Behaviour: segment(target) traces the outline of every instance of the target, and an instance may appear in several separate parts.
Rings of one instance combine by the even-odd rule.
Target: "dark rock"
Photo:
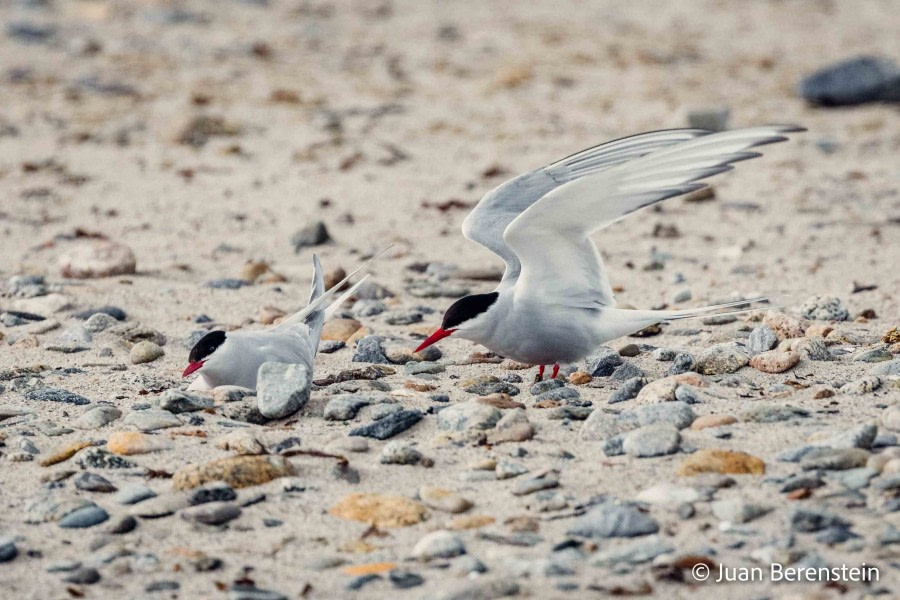
[[[333,241],[324,222],[319,221],[301,229],[292,236],[291,242],[294,247],[295,252],[299,253],[304,247],[312,247],[324,244]]]
[[[360,362],[376,364],[391,364],[391,361],[386,357],[382,343],[384,339],[378,336],[370,335],[362,338],[357,342],[356,349],[352,358],[352,362]]]
[[[611,377],[611,380],[616,381],[626,381],[635,378],[645,377],[645,372],[632,363],[626,362],[625,363],[616,368]]]
[[[109,534],[124,534],[133,531],[137,526],[137,521],[133,516],[125,515],[112,523],[107,530]]]
[[[615,368],[624,362],[620,355],[613,349],[605,347],[601,347],[585,360],[587,373],[595,377],[607,377],[613,374]]]
[[[288,600],[287,596],[278,592],[258,588],[253,584],[234,584],[228,591],[227,600]]]
[[[91,401],[84,397],[64,389],[49,387],[29,391],[25,395],[26,399],[35,401],[56,402],[77,405],[85,405],[90,403]]]
[[[345,342],[338,340],[324,340],[319,344],[318,352],[324,354],[328,354],[333,353],[345,347]]]
[[[849,528],[851,523],[839,516],[830,513],[809,508],[799,507],[795,507],[789,516],[789,523],[793,531],[802,532],[815,532],[826,528],[837,527]]]
[[[97,583],[101,578],[100,573],[94,568],[82,567],[74,570],[64,577],[63,580],[68,583],[87,585]]]
[[[408,429],[420,421],[424,414],[418,410],[399,410],[388,415],[376,421],[352,430],[349,435],[374,438],[382,440],[390,438]]]
[[[160,581],[155,581],[150,583],[145,586],[145,592],[151,593],[161,591],[171,591],[180,589],[180,585],[177,581],[162,580]]]
[[[370,574],[361,575],[353,578],[346,584],[346,589],[353,591],[361,589],[366,585],[374,581],[382,579],[380,575],[370,573]]]
[[[887,58],[871,56],[860,56],[826,67],[803,79],[800,83],[800,93],[808,102],[824,106],[837,106],[854,105],[872,102],[900,102],[900,67],[893,61]]]
[[[106,493],[111,493],[117,491],[117,487],[105,478],[97,474],[89,472],[83,472],[73,480],[76,488],[86,491]]]
[[[224,289],[235,290],[247,286],[252,285],[252,282],[243,279],[229,278],[221,278],[206,282],[205,286],[214,289]]]
[[[0,563],[12,561],[19,554],[15,544],[15,539],[12,537],[6,536],[8,537],[0,537]]]
[[[695,371],[697,366],[696,360],[693,355],[686,353],[678,353],[675,357],[672,364],[668,370],[666,375],[674,375],[688,372]]]
[[[190,504],[194,506],[212,502],[223,502],[235,500],[237,497],[235,490],[229,485],[222,483],[214,483],[197,488],[190,493],[189,500]]]
[[[52,26],[25,22],[13,22],[7,24],[6,29],[7,35],[11,38],[23,43],[30,44],[41,44],[46,43],[54,37],[56,33],[56,28]]]
[[[633,537],[655,533],[659,530],[659,526],[652,518],[631,505],[607,501],[591,509],[585,514],[577,519],[569,530],[567,534],[595,539],[602,539],[614,537]]]
[[[419,586],[425,582],[424,578],[417,574],[409,571],[405,571],[394,569],[389,574],[389,580],[396,588],[403,589],[407,589]]]
[[[643,387],[646,385],[646,379],[642,377],[635,377],[624,382],[619,389],[612,393],[608,401],[611,404],[621,402],[635,398]]]

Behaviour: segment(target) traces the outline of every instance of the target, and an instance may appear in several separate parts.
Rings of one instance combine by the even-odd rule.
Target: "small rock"
[[[586,367],[585,371],[593,377],[607,377],[613,374],[616,368],[624,362],[621,357],[614,349],[602,346],[585,360]]]
[[[737,419],[730,415],[705,415],[695,419],[691,425],[691,430],[700,430],[708,428],[719,427],[736,423]]]
[[[124,424],[133,426],[143,432],[148,432],[168,428],[181,426],[182,422],[179,418],[167,411],[149,409],[151,410],[140,410],[130,412],[123,420]]]
[[[95,313],[86,320],[84,327],[87,331],[94,333],[99,333],[117,324],[117,320],[113,317],[105,313]]]
[[[106,240],[91,240],[77,243],[66,252],[60,256],[59,261],[62,276],[68,278],[96,278],[135,273],[136,265],[136,259],[131,249],[124,245]]]
[[[746,474],[761,475],[765,473],[765,463],[759,458],[745,453],[718,449],[701,449],[683,460],[678,469],[679,476],[692,476],[704,473],[739,474]]]
[[[862,395],[873,392],[881,387],[883,382],[878,376],[868,376],[846,384],[841,387],[840,391],[845,394],[858,395]]]
[[[815,448],[805,453],[800,461],[800,465],[803,470],[846,470],[865,466],[870,455],[869,451],[859,448]]]
[[[495,407],[474,401],[469,401],[448,406],[439,412],[437,419],[438,425],[442,430],[449,431],[484,430],[493,428],[502,417],[502,412]]]
[[[421,452],[414,448],[410,442],[396,440],[388,443],[382,449],[379,461],[383,464],[390,464],[413,465],[421,463],[424,458]]]
[[[643,377],[635,377],[625,381],[620,388],[612,393],[608,401],[611,404],[626,401],[637,397],[642,388],[646,385],[646,379]]]
[[[175,473],[172,479],[174,488],[180,490],[191,489],[213,481],[222,481],[236,488],[240,488],[263,484],[276,478],[296,475],[296,471],[289,461],[279,456],[234,456],[219,459],[200,464],[192,464],[181,467]]]
[[[77,489],[93,492],[110,493],[117,491],[116,486],[112,484],[109,480],[97,474],[89,472],[83,472],[74,479],[74,484]]]
[[[633,506],[626,504],[619,504],[613,501],[608,501],[590,509],[585,514],[578,518],[568,531],[568,534],[597,540],[616,537],[634,537],[656,533],[659,529],[659,525],[650,517]]]
[[[874,349],[864,350],[853,355],[852,360],[855,362],[864,362],[875,363],[889,361],[894,357],[886,348],[872,348]]]
[[[334,318],[325,322],[322,331],[321,340],[332,340],[345,342],[362,327],[362,323],[354,319],[344,318]]]
[[[289,364],[274,362],[266,362],[261,365],[258,372],[257,391],[257,408],[262,415],[270,419],[277,419],[286,417],[295,413],[306,404],[309,399],[312,383],[310,370],[303,364]]]
[[[154,497],[158,494],[151,489],[143,484],[130,484],[119,489],[114,499],[118,503],[124,505],[132,505]]]
[[[519,480],[511,492],[517,496],[527,495],[542,490],[558,487],[559,483],[557,473],[551,472],[541,476],[525,480]]]
[[[695,417],[693,410],[686,403],[677,401],[663,403],[653,404],[642,406],[635,410],[635,413],[641,426],[647,426],[661,423],[673,425],[678,431],[691,425]]]
[[[182,510],[180,514],[184,520],[210,525],[220,525],[228,522],[238,517],[241,513],[241,509],[238,505],[231,502],[208,502]]]
[[[749,363],[749,357],[743,348],[733,343],[725,343],[723,344],[717,344],[703,351],[697,359],[698,371],[703,374],[712,375],[731,373],[735,372]]]
[[[828,527],[840,527],[849,528],[852,524],[841,517],[827,512],[799,506],[795,506],[787,518],[790,526],[793,531],[802,532],[812,532],[819,531]]]
[[[15,539],[10,536],[0,536],[0,563],[10,562],[15,559],[18,554],[18,551],[15,544]]]
[[[97,429],[104,426],[121,417],[122,413],[119,409],[113,406],[101,404],[93,407],[84,412],[73,422],[73,426],[80,429]]]
[[[107,520],[109,516],[105,510],[95,504],[91,503],[66,514],[58,522],[59,527],[64,528],[87,528],[92,527]]]
[[[324,222],[319,221],[306,226],[294,234],[291,239],[291,243],[298,254],[304,247],[313,247],[328,243],[333,241]]]
[[[424,414],[418,410],[398,410],[386,416],[369,424],[352,429],[349,435],[354,436],[366,437],[384,440],[405,431],[420,421]]]
[[[143,454],[153,452],[165,450],[172,447],[171,442],[162,437],[135,432],[128,432],[122,431],[111,433],[107,441],[107,449],[114,454],[123,455]]]
[[[352,358],[352,362],[360,362],[376,364],[391,364],[391,361],[386,357],[382,344],[384,340],[380,336],[368,335],[358,340],[355,352]]]
[[[237,430],[224,435],[216,439],[215,444],[217,448],[240,455],[261,455],[266,453],[265,448],[260,441],[249,432],[245,431]]]
[[[694,371],[697,367],[696,359],[690,353],[680,352],[674,358],[672,364],[668,370],[667,375],[671,376]]]
[[[466,550],[461,538],[452,532],[444,530],[438,530],[425,535],[417,542],[411,553],[412,558],[422,561],[429,561],[438,558],[451,558],[465,554]]]
[[[803,79],[799,85],[799,93],[810,103],[825,106],[839,106],[854,105],[872,102],[895,102],[900,100],[900,67],[890,59],[876,56],[859,56],[825,67]]]
[[[101,579],[100,573],[95,568],[89,567],[80,567],[72,571],[62,579],[63,581],[74,584],[89,585],[96,583]]]
[[[212,399],[202,396],[191,394],[175,389],[168,389],[162,396],[160,400],[160,409],[174,414],[178,414],[203,410],[213,407],[214,403]]]
[[[428,517],[428,512],[425,506],[405,497],[367,493],[355,493],[344,497],[341,501],[328,511],[333,516],[365,523],[381,528],[403,527],[417,524]]]
[[[759,353],[752,357],[749,363],[751,367],[762,372],[769,373],[781,373],[794,367],[799,363],[800,357],[796,352],[783,352],[776,350],[772,350]]]
[[[711,503],[710,506],[714,515],[721,520],[736,524],[746,523],[766,514],[772,510],[772,508],[750,502],[744,499],[739,498],[737,499],[721,500]]]
[[[453,514],[463,513],[472,507],[472,502],[460,495],[450,490],[434,486],[423,486],[419,488],[418,495],[423,504],[428,507],[437,510]]]
[[[748,339],[749,349],[752,355],[759,354],[770,350],[776,346],[778,340],[775,332],[768,324],[763,323],[752,330]]]
[[[660,456],[672,454],[678,451],[680,440],[680,436],[677,429],[671,425],[666,423],[649,425],[630,431],[624,435],[622,448],[627,454],[640,458]]]
[[[27,400],[46,402],[53,402],[77,405],[85,405],[90,403],[91,401],[84,397],[64,389],[48,387],[31,390],[24,395]]]
[[[145,340],[137,343],[131,348],[130,357],[132,364],[142,364],[151,362],[161,357],[165,354],[164,350],[158,345],[151,341]]]
[[[705,129],[713,131],[725,131],[728,127],[730,112],[730,108],[726,106],[696,109],[689,111],[687,120],[689,127],[694,128]]]

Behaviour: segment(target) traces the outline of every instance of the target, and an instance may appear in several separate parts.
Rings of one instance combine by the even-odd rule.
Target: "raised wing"
[[[546,167],[523,174],[502,184],[484,196],[464,221],[462,231],[467,238],[486,247],[502,258],[506,264],[503,283],[513,283],[521,270],[519,259],[506,242],[503,235],[510,223],[524,211],[547,194],[560,186],[578,179],[607,169],[655,151],[712,133],[701,129],[673,129],[640,134],[601,144],[565,158]]]
[[[517,256],[521,266],[517,290],[540,296],[544,302],[586,307],[609,306],[615,303],[598,250],[589,235],[641,208],[660,201],[705,187],[699,180],[731,169],[733,163],[761,155],[748,150],[757,146],[787,140],[784,134],[804,130],[795,126],[765,126],[704,135],[664,147],[608,168],[579,177],[555,188],[527,208],[509,224],[503,235],[508,250]]]

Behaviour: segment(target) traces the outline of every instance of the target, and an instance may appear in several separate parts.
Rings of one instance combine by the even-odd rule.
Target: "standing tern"
[[[213,331],[203,336],[190,351],[188,365],[181,376],[186,377],[196,372],[199,376],[189,385],[188,390],[204,390],[225,385],[235,385],[256,390],[258,369],[264,362],[275,362],[305,365],[309,372],[313,373],[313,364],[324,323],[356,290],[369,276],[364,277],[326,308],[325,303],[351,278],[369,263],[364,264],[327,291],[324,291],[324,273],[318,257],[313,255],[314,270],[309,305],[275,326],[259,331]]]
[[[546,365],[554,364],[552,375],[555,379],[561,363],[572,363],[589,355],[601,344],[661,322],[706,316],[720,309],[749,304],[749,300],[683,310],[629,310],[617,308],[599,251],[589,235],[646,206],[707,187],[701,180],[733,168],[732,163],[761,156],[750,148],[786,140],[785,134],[806,131],[801,126],[773,125],[718,132],[699,129],[662,130],[623,138],[590,148],[549,165],[511,179],[485,195],[461,225],[464,236],[490,249],[507,263],[502,280],[493,292],[466,296],[453,303],[444,314],[442,325],[417,348],[417,352],[452,334],[480,344],[505,357],[539,367],[538,380],[542,378]]]

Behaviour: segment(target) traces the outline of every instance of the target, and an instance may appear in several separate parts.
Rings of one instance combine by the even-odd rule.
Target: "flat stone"
[[[472,502],[460,495],[450,490],[434,486],[423,486],[419,488],[418,495],[423,504],[432,509],[453,514],[463,513],[472,507]]]
[[[87,472],[83,472],[74,478],[74,484],[76,488],[84,491],[106,493],[111,493],[117,491],[116,486],[112,484],[109,480],[95,473]]]
[[[161,436],[157,435],[149,435],[144,433],[120,431],[110,434],[107,441],[107,449],[114,454],[125,455],[143,454],[165,450],[172,447],[172,442]]]
[[[260,413],[270,419],[277,419],[286,417],[295,413],[309,401],[312,382],[310,370],[303,364],[289,364],[273,362],[266,362],[261,365],[258,372],[257,389],[257,406]]]
[[[736,524],[746,523],[766,514],[773,509],[770,507],[750,502],[741,498],[733,499],[721,500],[713,502],[710,506],[713,513],[720,520]]]
[[[676,401],[663,403],[646,405],[638,407],[634,412],[641,426],[645,426],[657,424],[669,424],[680,430],[690,426],[694,420],[695,416],[693,411],[687,403]]]
[[[181,420],[168,411],[153,409],[147,410],[133,411],[126,415],[123,421],[124,424],[132,426],[143,432],[149,432],[172,427],[178,427],[183,424]]]
[[[867,376],[846,384],[839,389],[843,394],[862,395],[870,393],[878,389],[882,386],[883,382],[878,376]]]
[[[746,422],[767,423],[771,423],[780,422],[809,417],[809,411],[789,405],[757,404],[744,411],[741,415],[741,420]]]
[[[749,357],[746,351],[741,347],[733,343],[725,343],[721,344],[717,344],[705,350],[697,358],[698,373],[710,375],[733,373],[745,366],[749,363]]]
[[[414,525],[428,518],[428,512],[425,506],[408,498],[398,496],[368,493],[356,493],[346,496],[329,510],[329,514],[336,517],[362,522],[382,528],[404,527]]]
[[[765,464],[761,459],[745,453],[718,449],[701,449],[684,459],[678,468],[678,476],[692,476],[704,473],[739,474],[745,474],[760,475],[764,474],[766,469]]]
[[[194,412],[211,408],[215,405],[212,398],[188,393],[175,389],[168,389],[162,396],[160,400],[160,409],[175,414]]]
[[[619,353],[611,348],[602,346],[584,360],[586,367],[585,371],[593,377],[607,377],[613,374],[616,368],[624,362]]]
[[[390,438],[410,428],[421,420],[423,416],[422,412],[418,410],[398,410],[378,420],[363,426],[354,429],[348,434],[351,436],[368,437],[382,440]]]
[[[629,455],[641,458],[660,456],[672,454],[678,451],[680,440],[678,429],[667,423],[661,423],[644,426],[626,433],[623,440],[623,450]]]
[[[210,502],[183,509],[180,513],[181,517],[188,521],[209,525],[220,525],[228,522],[240,516],[242,511],[238,505],[231,502]]]
[[[8,536],[0,536],[0,563],[10,562],[16,558],[18,554],[18,551],[15,542],[15,538]]]
[[[142,484],[129,484],[129,485],[121,487],[114,497],[115,502],[124,505],[132,505],[154,497],[157,495],[152,489]]]
[[[412,558],[422,561],[428,561],[440,558],[450,558],[461,555],[466,553],[465,546],[459,536],[449,531],[443,530],[439,530],[427,534],[420,539],[414,547],[411,554]]]
[[[842,106],[855,105],[872,102],[895,102],[900,100],[900,69],[894,61],[886,57],[865,55],[847,59],[824,67],[801,80],[798,92],[811,104],[827,106]]]
[[[91,402],[89,399],[64,389],[48,387],[31,390],[24,395],[27,400],[46,402],[53,402],[77,405],[85,405]]]
[[[794,352],[783,352],[775,350],[758,353],[752,357],[749,363],[751,367],[765,373],[782,373],[792,368],[798,364],[800,360],[800,356]]]
[[[190,504],[188,495],[184,493],[167,493],[161,495],[152,497],[134,504],[128,512],[133,516],[148,519],[153,519],[168,516],[182,509],[187,508]]]
[[[321,340],[331,340],[345,342],[362,327],[362,323],[354,319],[346,318],[334,318],[325,322],[322,331]]]
[[[62,528],[87,528],[92,527],[107,520],[109,516],[105,510],[92,503],[68,513],[59,520],[58,525]]]
[[[438,413],[437,420],[438,425],[442,430],[449,431],[486,430],[494,427],[503,415],[501,411],[492,406],[473,401],[469,401],[461,403],[453,404],[445,408]]]
[[[658,536],[651,536],[650,538],[638,540],[622,546],[599,551],[591,556],[590,564],[594,566],[605,567],[617,565],[622,563],[630,565],[646,563],[662,555],[674,552],[675,548],[671,545],[660,540]]]
[[[173,476],[172,481],[174,488],[178,490],[185,490],[194,488],[213,481],[222,481],[236,488],[240,488],[259,485],[280,477],[292,476],[297,474],[295,469],[287,459],[277,456],[232,456],[211,461],[206,463],[186,465],[178,469]]]
[[[414,448],[412,444],[405,441],[395,440],[385,445],[382,449],[380,456],[379,462],[383,464],[392,464],[413,465],[421,463],[425,459],[421,452]]]
[[[527,495],[541,490],[554,488],[559,486],[559,479],[556,473],[551,472],[541,476],[524,480],[519,480],[517,484],[513,487],[512,493],[517,496]]]
[[[695,419],[691,425],[691,430],[700,430],[709,428],[725,426],[736,423],[737,419],[730,415],[703,415]]]
[[[867,450],[859,448],[814,448],[805,454],[800,461],[800,465],[803,470],[814,470],[818,469],[829,470],[846,470],[865,466],[870,454]]]
[[[125,245],[107,240],[84,240],[74,244],[65,251],[59,258],[60,272],[63,277],[70,278],[98,278],[135,273],[136,261],[133,251]]]
[[[520,586],[513,578],[505,577],[485,577],[450,585],[444,589],[436,596],[436,600],[492,600],[515,596],[520,593]]]
[[[114,421],[122,416],[122,412],[116,407],[109,405],[100,404],[90,408],[82,414],[72,423],[75,428],[88,430],[100,428]]]
[[[612,393],[608,401],[611,404],[617,403],[629,400],[637,397],[642,388],[646,385],[646,379],[643,377],[635,377],[625,381],[620,388]]]
[[[642,512],[633,506],[625,504],[619,504],[613,501],[607,501],[590,509],[587,513],[579,517],[568,530],[568,534],[597,540],[618,537],[628,538],[657,533],[660,526],[648,515]]]
[[[790,526],[793,531],[802,532],[812,532],[819,531],[828,527],[850,527],[851,523],[843,518],[828,512],[800,506],[795,506],[788,516],[788,521]]]

